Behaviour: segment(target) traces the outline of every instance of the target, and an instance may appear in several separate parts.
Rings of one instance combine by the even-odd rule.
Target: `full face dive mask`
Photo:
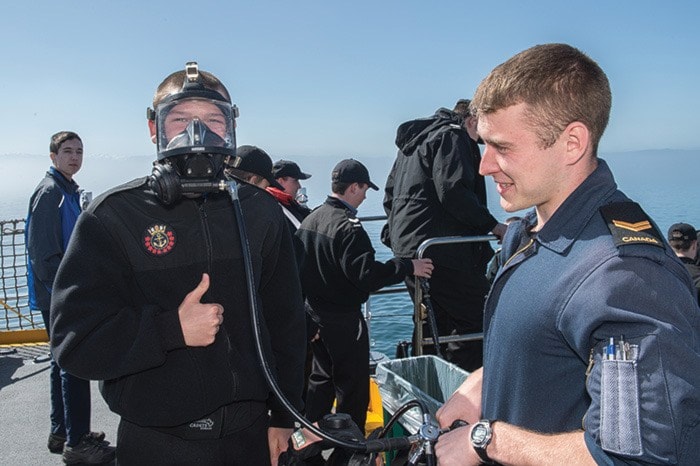
[[[226,161],[235,158],[235,119],[238,115],[237,107],[233,105],[220,92],[204,87],[196,63],[191,62],[186,65],[185,80],[181,91],[170,95],[161,100],[154,110],[148,109],[148,117],[155,121],[156,133],[157,157],[151,178],[151,185],[164,203],[172,203],[183,194],[207,192],[206,186],[218,186],[217,182],[223,180],[223,169]]]

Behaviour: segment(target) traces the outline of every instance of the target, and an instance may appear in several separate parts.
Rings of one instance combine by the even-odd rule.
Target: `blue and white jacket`
[[[49,311],[52,287],[60,263],[66,250],[72,232],[81,211],[79,187],[74,181],[69,181],[54,167],[50,167],[45,177],[39,184],[31,197],[26,221],[25,236],[28,255],[28,284],[30,309]]]

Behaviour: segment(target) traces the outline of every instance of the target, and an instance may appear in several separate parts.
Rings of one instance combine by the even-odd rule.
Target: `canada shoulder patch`
[[[600,211],[605,220],[617,247],[628,244],[647,244],[663,248],[664,244],[662,236],[651,220],[638,204],[634,202],[629,201],[609,204],[601,207]]]
[[[160,256],[167,254],[172,251],[176,243],[176,236],[174,231],[170,226],[163,224],[154,224],[146,229],[144,236],[144,247],[151,255]]]

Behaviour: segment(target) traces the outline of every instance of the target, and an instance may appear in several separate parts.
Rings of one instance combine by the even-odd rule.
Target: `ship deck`
[[[35,344],[0,348],[0,423],[0,463],[7,465],[58,465],[63,464],[61,455],[50,453],[47,447],[47,441],[50,429],[49,368],[48,355],[48,344]],[[91,385],[92,405],[92,419],[91,426],[93,431],[104,431],[108,441],[115,445],[119,417],[110,411],[100,394],[96,382],[92,381]]]

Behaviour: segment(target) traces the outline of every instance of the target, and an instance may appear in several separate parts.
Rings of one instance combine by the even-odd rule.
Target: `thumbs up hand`
[[[201,303],[201,299],[208,289],[210,284],[210,279],[207,273],[203,273],[201,282],[191,292],[186,295],[178,308],[178,313],[183,334],[186,345],[198,347],[207,346],[213,343],[216,335],[223,320],[223,306],[216,303]]]

